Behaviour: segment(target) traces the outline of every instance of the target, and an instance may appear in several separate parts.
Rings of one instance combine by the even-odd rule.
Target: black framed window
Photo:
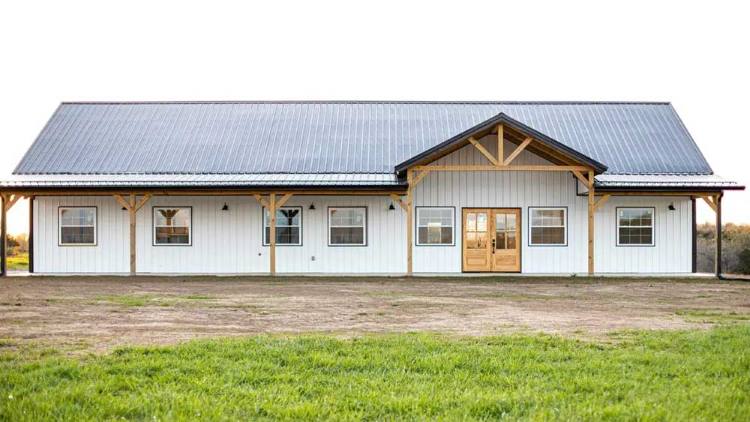
[[[283,207],[276,210],[276,245],[302,245],[302,207]],[[264,206],[263,211],[264,230],[263,243],[266,246],[270,245],[270,216],[268,211]]]
[[[617,208],[617,246],[652,246],[655,244],[654,239],[654,220],[655,208],[651,207],[645,207],[641,208]]]
[[[96,245],[97,231],[97,207],[61,207],[58,210],[59,240],[59,245],[66,246],[92,246]]]
[[[365,207],[330,207],[328,210],[329,234],[329,246],[365,246],[367,241],[367,213]]]
[[[567,209],[563,207],[529,207],[529,246],[563,246],[567,245]]]
[[[430,245],[454,245],[455,208],[450,207],[416,207],[417,246]]]
[[[192,243],[192,207],[153,207],[153,223],[154,245],[161,246],[190,246]]]

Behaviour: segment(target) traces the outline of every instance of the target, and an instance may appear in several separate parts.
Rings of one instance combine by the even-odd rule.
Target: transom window
[[[617,208],[617,246],[650,246],[654,245],[654,208]]]
[[[302,245],[302,207],[283,207],[276,210],[276,245]],[[264,208],[264,232],[263,245],[270,245],[270,215],[267,209]]]
[[[448,207],[443,208],[435,207],[417,207],[416,211],[417,225],[417,245],[453,245],[455,213],[454,208]]]
[[[92,246],[96,245],[97,231],[97,207],[59,207],[59,245],[74,246]]]
[[[190,246],[192,243],[191,233],[192,213],[192,208],[188,207],[153,207],[154,236],[154,245],[167,246]]]
[[[529,228],[530,232],[529,241],[531,246],[563,246],[567,245],[567,208],[539,208],[529,208]]]
[[[366,245],[366,231],[367,215],[365,207],[332,207],[328,209],[329,225],[329,246],[362,246]]]

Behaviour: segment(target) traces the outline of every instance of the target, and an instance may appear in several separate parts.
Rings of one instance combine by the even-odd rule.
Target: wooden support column
[[[594,266],[594,227],[595,205],[594,197],[595,193],[594,188],[594,171],[588,171],[588,183],[589,187],[588,192],[588,274],[593,276],[595,267]]]
[[[497,125],[497,137],[498,135],[497,144],[497,166],[501,165],[504,161],[504,129],[503,125]]]
[[[34,196],[29,196],[29,216],[28,241],[28,253],[29,259],[28,270],[29,274],[34,272],[34,207]]]
[[[115,194],[114,197],[118,203],[124,207],[129,212],[129,271],[131,276],[136,274],[137,270],[136,261],[136,235],[137,213],[140,208],[147,203],[151,196],[150,194],[146,194],[140,201],[136,201],[136,195],[131,193],[127,202],[120,194]]]
[[[721,278],[721,275],[723,271],[722,264],[722,208],[721,206],[723,194],[719,194],[714,197],[714,201],[716,206],[715,210],[716,218],[716,239],[715,262],[715,274],[717,278]]]
[[[269,205],[268,209],[270,220],[270,232],[269,236],[270,254],[270,274],[275,277],[276,271],[276,203],[276,196],[273,192],[269,196]]]
[[[407,178],[408,186],[406,204],[406,217],[407,223],[406,227],[407,231],[407,276],[412,276],[413,270],[413,201],[414,179],[413,169],[407,169]]]
[[[4,276],[7,275],[7,213],[22,196],[17,194],[2,194],[0,197],[1,200],[0,207],[0,276]]]

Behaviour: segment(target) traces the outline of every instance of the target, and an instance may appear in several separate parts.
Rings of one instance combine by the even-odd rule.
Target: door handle
[[[492,245],[492,252],[494,255],[496,248],[496,240],[497,239],[493,238],[491,243]]]

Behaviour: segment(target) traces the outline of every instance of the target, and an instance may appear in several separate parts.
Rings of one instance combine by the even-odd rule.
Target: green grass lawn
[[[13,256],[8,256],[7,261],[8,269],[11,270],[24,271],[28,271],[29,263],[29,257],[27,253],[22,253],[24,254],[20,254]]]
[[[262,336],[239,339],[195,341],[176,346],[123,348],[107,355],[67,356],[60,352],[6,344],[0,355],[0,420],[106,420],[119,418],[148,420],[285,419],[462,419],[671,420],[748,420],[750,416],[750,325],[733,325],[702,331],[620,333],[609,344],[584,342],[548,336],[526,335],[474,338],[419,334],[374,335],[345,340],[329,336]]]

